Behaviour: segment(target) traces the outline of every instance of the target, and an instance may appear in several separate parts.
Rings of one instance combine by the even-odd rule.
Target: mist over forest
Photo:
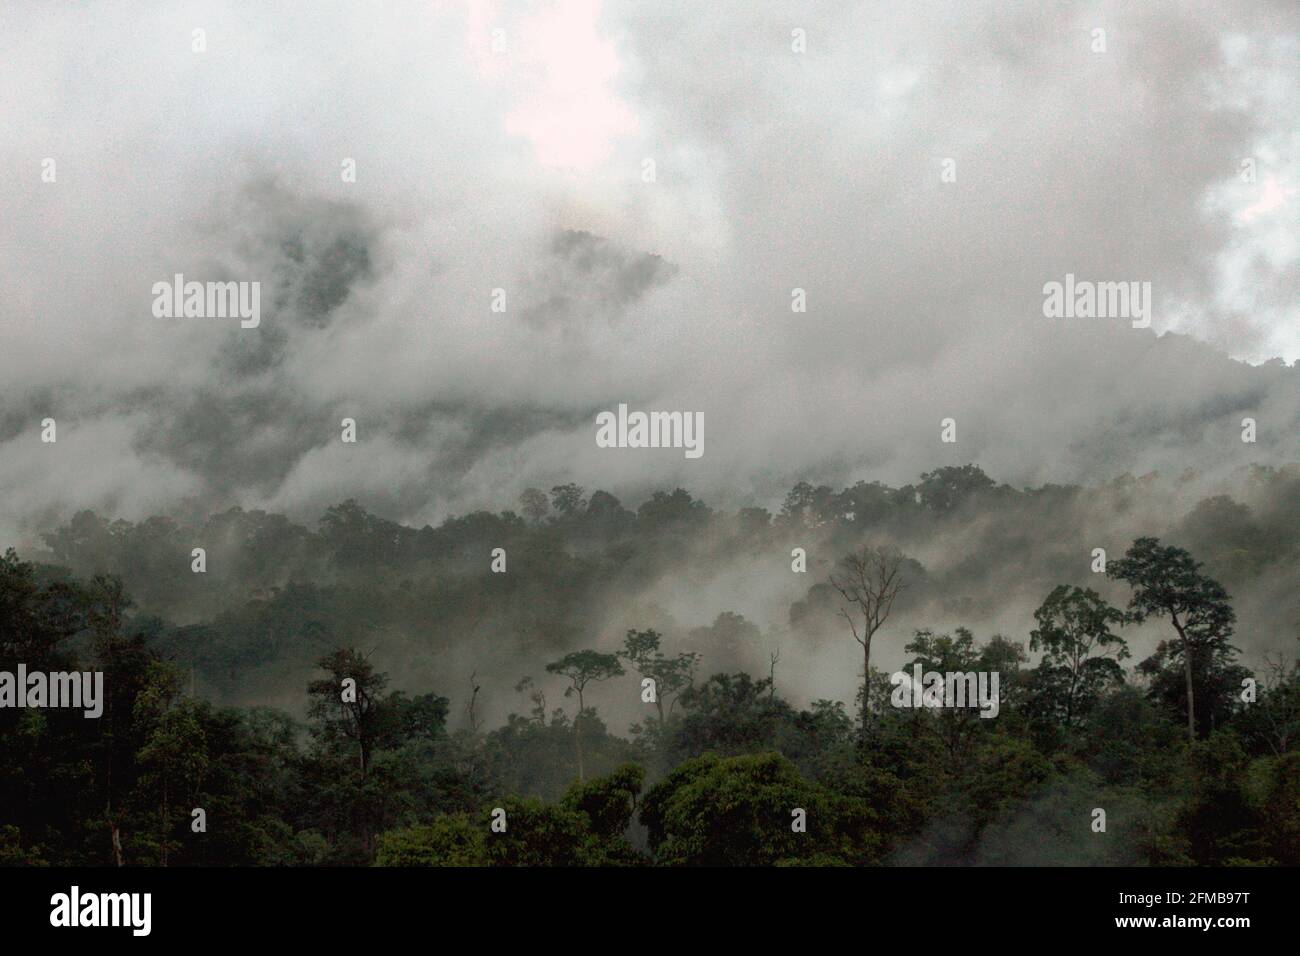
[[[1297,234],[1300,15],[1287,0],[1132,0],[699,4],[674,0],[387,0],[383,3],[56,4],[0,3],[0,500],[0,863],[18,866],[900,866],[921,865],[1276,866],[1300,864],[1300,243]],[[625,409],[696,429],[643,444],[603,431]]]
[[[119,791],[112,852],[120,862],[441,865],[1100,863],[1298,863],[1300,820],[1287,806],[1300,775],[1292,747],[1300,726],[1300,470],[1252,466],[1217,487],[1196,475],[1123,477],[1101,485],[1011,488],[972,465],[938,468],[903,486],[795,484],[776,508],[713,509],[679,487],[636,504],[571,483],[523,492],[514,506],[410,528],[344,500],[309,527],[273,513],[235,508],[200,520],[158,516],[136,523],[84,511],[44,535],[44,549],[5,562],[6,634],[29,634],[5,652],[65,661],[86,654],[108,671],[120,709],[132,698],[130,728],[88,747],[89,785]],[[1152,546],[1199,579],[1222,615],[1192,643],[1196,720],[1186,716],[1181,647],[1163,619],[1126,620],[1133,555]],[[841,575],[855,553],[893,554],[902,586],[872,649],[872,704],[863,709],[861,657]],[[999,673],[999,707],[987,725],[976,705],[938,712],[898,710],[888,673],[913,668]],[[77,848],[49,819],[49,796],[39,774],[11,785],[7,796],[43,822],[7,828],[5,854],[15,862],[112,860],[107,842]],[[154,806],[159,772],[198,803],[241,815],[237,831],[199,846],[183,836],[183,812]],[[85,735],[77,720],[29,728],[9,710],[11,765],[45,734]],[[818,807],[814,840],[783,841],[775,801]],[[508,846],[483,841],[489,807],[532,826]],[[1091,841],[1082,815],[1095,805],[1109,806],[1115,841]],[[736,821],[708,809],[735,787],[746,796]],[[93,768],[131,736],[112,784]],[[336,702],[349,677],[364,689],[359,707]],[[646,674],[662,697],[645,699]]]
[[[1123,476],[1103,485],[1013,489],[968,465],[936,469],[897,489],[874,481],[840,489],[800,482],[773,509],[714,510],[682,488],[661,491],[629,507],[607,492],[566,483],[495,512],[475,512],[418,528],[390,521],[349,500],[330,507],[311,525],[276,514],[235,508],[200,520],[157,516],[135,523],[84,511],[44,536],[45,548],[24,555],[86,578],[118,574],[157,643],[195,673],[198,687],[217,702],[247,705],[298,699],[320,653],[341,642],[365,647],[378,667],[394,672],[395,687],[410,691],[433,687],[458,700],[476,672],[482,713],[498,721],[522,705],[512,686],[561,653],[584,647],[614,651],[628,629],[655,629],[670,647],[704,653],[704,669],[766,672],[770,652],[779,650],[782,693],[804,704],[822,696],[852,702],[854,650],[828,577],[840,557],[864,543],[895,544],[908,558],[907,587],[877,645],[881,667],[899,665],[913,630],[965,627],[1025,643],[1037,605],[1060,582],[1095,588],[1119,604],[1125,589],[1092,571],[1094,547],[1118,557],[1134,538],[1149,534],[1190,550],[1231,593],[1238,618],[1236,642],[1253,662],[1293,654],[1300,624],[1300,472],[1295,468],[1242,468],[1233,481],[1214,487],[1191,472],[1175,478]],[[642,707],[632,685],[601,693],[620,720],[636,720]],[[1143,626],[1125,633],[1134,648],[1152,651],[1163,629]],[[191,573],[193,547],[207,551],[206,574]],[[806,573],[791,572],[794,547],[807,553]],[[490,571],[495,548],[505,549],[507,573]]]

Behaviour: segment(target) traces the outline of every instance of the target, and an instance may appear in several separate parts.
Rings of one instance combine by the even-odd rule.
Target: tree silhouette
[[[585,709],[584,688],[591,681],[602,681],[625,673],[617,655],[603,654],[590,649],[570,653],[559,660],[546,665],[547,672],[561,675],[569,679],[571,686],[564,694],[569,697],[576,691],[579,701],[578,713],[574,721],[574,733],[580,783],[585,779],[585,772],[581,728]]]
[[[1138,623],[1150,616],[1167,617],[1178,635],[1178,643],[1170,648],[1171,656],[1181,656],[1185,680],[1188,735],[1194,740],[1196,733],[1194,674],[1198,663],[1207,664],[1213,655],[1235,650],[1227,642],[1233,631],[1235,615],[1226,592],[1218,582],[1200,572],[1201,565],[1186,551],[1177,547],[1161,546],[1155,537],[1143,537],[1135,540],[1123,558],[1110,563],[1107,573],[1111,577],[1128,582],[1134,591],[1129,604],[1129,619]]]
[[[862,730],[864,738],[868,730],[870,715],[869,687],[870,677],[870,650],[873,637],[887,620],[898,595],[905,587],[901,574],[903,555],[895,548],[865,546],[841,559],[839,572],[831,574],[829,581],[848,604],[840,608],[840,615],[849,623],[854,639],[863,647],[864,661],[862,716]]]

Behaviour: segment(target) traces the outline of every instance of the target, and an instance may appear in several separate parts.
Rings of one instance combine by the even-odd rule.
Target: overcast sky
[[[972,461],[1013,485],[1297,461],[1300,397],[1300,251],[1300,9],[1294,2],[939,3],[613,2],[47,4],[10,1],[0,9],[0,544],[23,542],[84,506],[129,519],[199,503],[274,508],[307,517],[348,496],[397,519],[420,524],[477,507],[508,508],[522,487],[576,480],[638,502],[650,489],[682,484],[715,505],[773,504],[794,481],[914,480],[920,470]],[[623,402],[635,408],[704,412],[704,455],[597,448],[594,416]],[[242,330],[237,319],[154,317],[151,287],[175,275],[262,283],[261,326]],[[1151,329],[1120,319],[1045,319],[1042,287],[1070,273],[1083,280],[1151,282]],[[340,442],[342,417],[358,421],[358,444]],[[1258,420],[1258,443],[1241,442],[1242,418]],[[956,419],[957,443],[940,443],[940,420]],[[57,443],[39,441],[43,418],[57,420]],[[807,312],[791,312],[791,289],[806,290]],[[506,312],[491,311],[494,288],[506,289]]]

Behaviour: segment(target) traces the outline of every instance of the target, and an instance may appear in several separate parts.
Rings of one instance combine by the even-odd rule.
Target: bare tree
[[[905,588],[901,572],[904,555],[892,546],[864,546],[841,559],[838,572],[830,574],[829,581],[847,603],[838,612],[848,622],[855,640],[862,646],[864,653],[864,673],[862,715],[863,734],[867,733],[869,718],[870,654],[872,638],[887,620],[897,595]]]

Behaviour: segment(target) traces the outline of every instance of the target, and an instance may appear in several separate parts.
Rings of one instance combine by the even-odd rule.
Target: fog
[[[972,461],[1009,484],[1108,480],[1126,472],[1210,472],[1295,461],[1300,389],[1293,365],[1300,351],[1296,304],[1296,9],[1287,3],[854,5],[813,4],[795,16],[776,3],[701,13],[695,4],[386,4],[382,11],[335,5],[172,4],[130,9],[7,4],[0,50],[0,104],[6,116],[0,367],[0,532],[21,544],[85,506],[133,519],[199,503],[280,509],[306,520],[345,496],[413,525],[512,500],[523,487],[576,479],[630,498],[680,482],[714,504],[773,504],[794,481],[908,480],[934,466]],[[618,405],[704,412],[706,454],[597,449],[594,415]],[[155,319],[149,288],[179,272],[191,279],[261,281],[264,317],[256,330],[226,319]],[[1121,319],[1044,319],[1042,286],[1069,273],[1095,281],[1151,281],[1156,308],[1150,330]],[[342,417],[358,421],[357,445],[338,441]],[[57,445],[38,441],[43,418],[58,421]],[[1240,442],[1242,418],[1258,420],[1258,443]],[[957,421],[957,443],[939,442],[940,420]],[[807,312],[791,312],[793,288],[806,290]],[[793,29],[806,31],[807,52],[792,52]],[[506,312],[490,311],[495,288],[506,290]],[[1105,29],[1106,52],[1092,52],[1093,29]],[[943,159],[955,160],[956,182],[942,182]],[[55,160],[56,181],[42,181],[43,160]]]
[[[39,555],[43,535],[85,508],[132,522],[156,514],[194,520],[235,505],[281,512],[311,528],[323,509],[346,498],[413,528],[477,510],[515,508],[520,490],[572,481],[615,493],[630,506],[679,484],[715,508],[778,507],[793,483],[913,482],[925,470],[971,462],[1012,487],[1075,482],[1095,489],[1073,515],[1037,515],[1013,547],[1002,515],[973,514],[933,535],[898,542],[944,587],[900,610],[878,647],[881,667],[896,666],[912,628],[966,626],[1023,640],[1045,589],[1074,572],[1085,583],[1091,546],[1118,553],[1140,533],[1174,534],[1200,499],[1223,493],[1251,504],[1250,466],[1295,464],[1300,408],[1296,222],[1297,9],[1288,3],[886,4],[727,7],[585,1],[566,4],[172,4],[132,9],[10,3],[0,15],[0,106],[8,120],[0,151],[7,169],[0,261],[0,540]],[[782,648],[777,681],[796,698],[852,697],[857,647],[825,623],[792,637],[789,608],[829,571],[841,543],[809,532],[810,574],[789,573],[789,543],[740,554],[706,536],[638,582],[599,593],[585,627],[605,645],[629,627],[659,627],[678,641],[727,610],[761,627],[765,649],[738,663],[763,673],[768,649]],[[705,454],[596,447],[595,415],[619,406],[704,413]],[[225,318],[155,318],[150,287],[180,272],[192,280],[262,282],[263,320],[255,330]],[[409,683],[460,684],[469,672],[541,665],[514,642],[455,644],[421,665],[427,646],[410,634],[387,637]],[[1043,285],[1065,278],[1152,283],[1154,320],[1044,318]],[[1287,647],[1293,565],[1235,582],[1250,651]],[[1161,476],[1123,509],[1104,488],[1121,475]],[[358,442],[340,442],[341,419],[357,422]],[[39,440],[44,418],[57,422],[57,442]],[[1242,442],[1243,419],[1256,421],[1256,442]],[[956,442],[940,441],[943,420],[955,421]]]

